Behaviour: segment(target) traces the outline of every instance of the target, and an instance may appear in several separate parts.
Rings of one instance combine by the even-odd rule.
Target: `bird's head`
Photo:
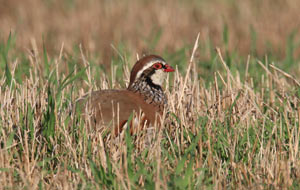
[[[168,72],[174,72],[174,70],[171,66],[167,64],[165,60],[159,56],[155,55],[149,55],[144,57],[137,61],[135,65],[133,66],[130,77],[130,82],[129,87],[136,81],[145,79],[148,81],[152,82],[154,85],[161,86],[165,80]]]

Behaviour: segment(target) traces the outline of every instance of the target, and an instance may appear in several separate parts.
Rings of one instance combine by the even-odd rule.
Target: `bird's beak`
[[[174,72],[175,71],[170,65],[166,64],[165,67],[164,72]]]

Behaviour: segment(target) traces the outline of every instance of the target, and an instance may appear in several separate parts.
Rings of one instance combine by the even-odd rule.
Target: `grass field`
[[[297,29],[297,19],[291,26],[286,26],[286,36],[276,33],[271,36],[272,30],[269,28],[265,31],[253,24],[253,28],[249,27],[255,20],[243,12],[228,24],[220,24],[221,28],[216,27],[215,34],[208,38],[209,31],[202,31],[197,41],[197,28],[193,27],[199,17],[197,10],[204,7],[215,7],[210,3],[198,5],[196,1],[191,1],[191,5],[177,1],[174,5],[170,1],[165,2],[180,10],[179,13],[194,12],[194,16],[183,14],[183,21],[194,18],[184,27],[191,28],[192,32],[184,30],[174,33],[163,27],[167,21],[160,17],[156,19],[161,22],[161,31],[135,36],[130,27],[123,30],[130,41],[119,41],[121,37],[115,34],[106,39],[104,33],[108,35],[112,29],[109,27],[103,33],[106,43],[90,34],[87,31],[79,34],[68,31],[58,22],[49,26],[42,22],[48,19],[48,16],[39,20],[35,16],[58,7],[58,1],[45,1],[50,8],[46,9],[39,1],[31,1],[29,4],[41,8],[31,14],[39,25],[20,32],[9,32],[2,25],[6,17],[6,23],[16,23],[8,12],[2,12],[0,31],[4,31],[0,36],[0,189],[300,189],[300,155],[299,155],[299,138],[300,138],[300,79],[299,32]],[[95,128],[91,124],[90,118],[72,112],[73,102],[86,93],[96,89],[125,88],[129,81],[129,72],[137,58],[137,52],[155,52],[165,58],[177,71],[169,75],[164,88],[168,98],[168,106],[162,124],[149,141],[144,131],[131,136],[127,129],[120,137],[114,138],[111,135],[111,130],[102,126]],[[237,11],[228,5],[243,7],[256,7],[248,1],[243,3],[220,1],[227,5],[220,9],[221,12],[232,9],[236,11],[226,13],[225,18]],[[81,4],[73,3],[78,1],[67,1],[55,19],[65,11],[72,16]],[[280,19],[287,20],[295,15],[294,9],[299,1],[289,1],[283,9],[288,9]],[[100,10],[88,4],[82,7],[83,11],[75,14],[81,15],[78,22],[84,25],[85,11],[91,8],[91,14]],[[249,35],[233,26],[246,20],[251,23],[246,26]],[[265,20],[256,22],[260,26],[272,19],[266,15],[273,15],[273,9],[265,9]],[[103,19],[108,18],[116,11],[106,2],[103,9],[107,11]],[[40,30],[50,35],[53,27],[61,27],[53,36],[40,37]],[[156,15],[158,6],[157,2],[150,6],[150,14]],[[133,40],[144,39],[143,36],[149,37],[141,45]],[[235,35],[239,39],[247,39],[249,41],[238,42],[234,40]],[[148,1],[142,1],[135,6],[139,7],[148,3]],[[273,5],[277,11],[281,5],[279,1]],[[170,11],[167,6],[162,6],[168,16]],[[116,7],[116,10],[124,9],[123,4]],[[263,8],[268,7],[268,3],[261,3]],[[143,21],[149,19],[147,16],[140,18]],[[266,36],[271,39],[258,41]],[[135,17],[128,13],[127,17],[132,19]],[[99,47],[92,44],[101,41]],[[7,7],[13,7],[7,0]],[[81,41],[81,34],[87,38]],[[174,37],[184,36],[176,41]],[[184,4],[182,9],[179,8],[180,3]],[[207,16],[207,11],[200,14]],[[169,24],[176,29],[177,25]],[[22,4],[30,10],[30,6]],[[102,25],[104,21],[99,17]]]

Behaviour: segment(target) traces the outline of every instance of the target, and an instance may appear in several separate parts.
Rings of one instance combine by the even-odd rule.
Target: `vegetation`
[[[54,25],[62,29],[50,38],[44,35],[43,40],[34,31],[30,42],[26,41],[31,30],[7,34],[0,21],[1,40],[0,48],[0,189],[300,189],[300,158],[299,154],[300,120],[299,44],[298,31],[288,31],[295,26],[287,26],[287,36],[280,35],[281,42],[277,44],[268,28],[264,34],[257,24],[267,20],[261,21],[250,27],[246,23],[245,30],[251,35],[248,42],[237,46],[251,49],[235,48],[234,36],[242,39],[234,25],[248,19],[254,21],[253,16],[245,17],[245,11],[216,30],[217,35],[209,37],[208,32],[201,32],[194,44],[191,39],[196,37],[190,34],[197,30],[192,24],[187,26],[192,32],[172,33],[166,29],[163,17],[157,17],[154,22],[161,19],[162,27],[146,34],[145,44],[134,44],[134,39],[143,39],[143,35],[134,35],[130,29],[124,29],[129,41],[121,42],[111,25],[103,31],[114,34],[111,38],[104,38],[112,44],[108,60],[105,55],[108,44],[98,39],[83,39],[83,45],[71,40],[73,36],[81,43],[80,36],[93,36],[86,33],[72,33],[64,30],[60,20],[53,24],[38,23],[44,21],[49,17],[35,20],[40,28],[45,28],[46,34],[51,34]],[[170,64],[177,68],[166,81],[165,90],[169,101],[161,126],[155,128],[154,136],[149,136],[146,130],[132,135],[126,129],[117,139],[111,136],[111,129],[104,126],[93,127],[89,118],[73,111],[75,100],[91,90],[114,88],[125,88],[129,81],[130,69],[136,60],[136,53],[138,48],[142,51],[160,54]],[[280,19],[284,20],[292,17],[298,1],[288,1],[286,8],[276,1],[272,10],[266,9],[268,0],[261,4],[262,10],[257,7],[257,3],[215,0],[212,4],[204,1],[198,5],[196,1],[178,2],[171,5],[183,13],[188,12],[192,15],[181,14],[183,20],[191,18],[200,19],[198,9],[203,10],[217,2],[222,2],[219,11],[232,10],[225,14],[226,18],[243,6],[270,16],[273,10],[290,8],[288,14],[284,10]],[[31,14],[42,14],[57,7],[59,3],[51,0],[30,2],[42,6]],[[110,3],[101,1],[104,5],[104,19],[124,9],[125,4],[120,3],[114,10]],[[65,11],[72,16],[82,1],[66,0],[60,13]],[[91,9],[91,14],[95,13],[90,4],[86,4],[77,14],[80,24],[86,24],[84,11]],[[140,19],[151,20],[148,16],[157,13],[158,3],[149,6],[150,11]],[[4,16],[0,18],[12,19],[8,13],[0,11]],[[141,1],[136,6],[146,5],[149,1]],[[166,6],[162,6],[168,14],[173,12]],[[257,40],[270,35],[270,40]],[[51,15],[55,18],[63,18],[63,15]],[[127,17],[132,18],[134,13],[128,13]],[[93,47],[99,40],[101,45]],[[172,1],[165,1],[169,6]],[[21,6],[28,7],[20,1]],[[130,22],[129,28],[135,23]],[[12,6],[8,0],[8,7]],[[201,13],[207,16],[207,12]],[[191,19],[191,23],[197,22]]]
[[[71,111],[75,100],[85,92],[96,89],[125,87],[129,80],[129,65],[135,62],[133,56],[122,56],[114,61],[110,76],[105,75],[102,69],[94,64],[93,57],[86,57],[82,50],[73,56],[65,54],[63,49],[57,57],[48,57],[46,49],[41,54],[34,51],[24,56],[14,55],[14,39],[11,35],[7,42],[1,44],[1,65],[4,69],[2,73],[1,82],[0,140],[1,144],[1,187],[6,188],[38,188],[42,189],[63,188],[90,189],[98,188],[117,189],[161,188],[168,189],[227,188],[231,189],[248,187],[262,189],[291,187],[299,188],[299,139],[300,131],[299,116],[299,82],[294,78],[280,69],[275,63],[270,64],[267,58],[262,61],[249,57],[244,66],[245,72],[237,65],[230,68],[225,60],[230,60],[232,55],[223,58],[219,48],[209,64],[196,59],[198,40],[189,62],[184,56],[177,63],[184,64],[181,71],[177,69],[174,75],[167,81],[166,90],[169,100],[169,105],[161,127],[149,141],[147,133],[142,131],[132,136],[126,131],[118,138],[111,138],[109,129],[104,126],[92,127],[89,117],[83,117]],[[199,65],[206,67],[211,66],[218,68],[206,81],[198,74]],[[180,74],[187,68],[185,75]],[[125,84],[118,83],[124,79]],[[243,73],[241,78],[239,70]]]

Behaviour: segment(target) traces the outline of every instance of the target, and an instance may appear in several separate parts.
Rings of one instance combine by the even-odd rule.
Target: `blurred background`
[[[41,49],[44,41],[47,48],[48,53],[58,53],[63,43],[66,52],[72,52],[80,43],[85,51],[98,55],[100,63],[110,63],[111,57],[117,53],[111,46],[133,53],[153,53],[162,54],[162,52],[172,53],[182,51],[189,55],[198,32],[201,34],[200,39],[201,59],[211,59],[211,49],[217,46],[223,50],[243,56],[251,55],[262,56],[271,52],[277,59],[282,60],[289,54],[295,57],[299,57],[300,51],[299,47],[300,41],[299,34],[300,20],[300,0],[245,0],[241,1],[235,0],[166,0],[162,1],[156,0],[25,0],[0,0],[0,38],[2,42],[7,40],[11,30],[16,36],[16,47],[21,50],[32,48],[34,43]]]

